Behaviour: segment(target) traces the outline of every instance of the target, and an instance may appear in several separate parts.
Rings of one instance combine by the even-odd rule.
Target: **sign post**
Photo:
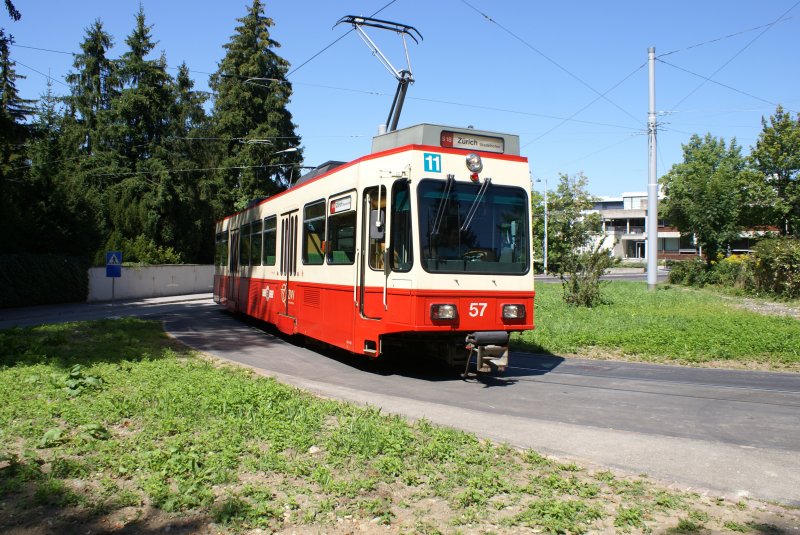
[[[106,277],[111,278],[112,280],[112,297],[111,301],[113,307],[115,295],[115,279],[121,277],[122,257],[122,252],[117,251],[106,252]]]

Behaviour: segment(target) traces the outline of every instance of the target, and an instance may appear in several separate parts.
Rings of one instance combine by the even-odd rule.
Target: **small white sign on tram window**
[[[330,201],[330,213],[333,214],[351,210],[352,208],[352,200],[350,196]]]
[[[442,131],[440,138],[440,143],[442,147],[463,149],[499,153],[504,153],[504,142],[503,138],[492,137],[460,132]]]

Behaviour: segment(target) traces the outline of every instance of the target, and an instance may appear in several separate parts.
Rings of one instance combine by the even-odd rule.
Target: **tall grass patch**
[[[727,361],[733,364],[800,368],[800,321],[789,317],[768,316],[736,307],[734,299],[709,292],[670,286],[659,286],[656,291],[649,291],[644,283],[617,281],[606,286],[607,303],[590,309],[571,307],[564,303],[555,285],[539,284],[536,288],[536,330],[515,337],[516,348],[555,354],[584,353],[596,348],[612,354],[634,356],[647,360],[692,364],[714,361]]]

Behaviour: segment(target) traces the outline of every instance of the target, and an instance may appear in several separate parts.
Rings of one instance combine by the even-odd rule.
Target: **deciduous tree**
[[[748,166],[735,139],[728,144],[723,139],[707,134],[702,138],[695,134],[683,148],[683,161],[674,165],[661,179],[665,198],[661,206],[662,216],[671,221],[683,234],[695,234],[709,262],[716,261],[719,255],[725,253],[729,243],[738,238],[747,221],[752,203],[748,193],[753,187],[756,176]]]
[[[591,211],[594,204],[594,198],[588,191],[588,178],[580,173],[572,176],[561,174],[556,191],[548,194],[548,262],[559,275],[562,281],[563,297],[566,302],[572,305],[592,307],[603,302],[600,277],[616,262],[611,255],[611,251],[604,248],[601,232],[602,225],[598,214]]]
[[[774,115],[767,120],[762,117],[762,129],[755,147],[751,150],[751,158],[755,168],[762,173],[765,185],[775,193],[771,211],[772,223],[780,228],[781,234],[800,236],[800,113],[794,118],[779,105]]]

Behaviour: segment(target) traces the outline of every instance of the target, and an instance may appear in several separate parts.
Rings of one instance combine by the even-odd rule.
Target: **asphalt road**
[[[731,497],[746,496],[800,506],[800,375],[792,374],[698,369],[566,358],[512,352],[510,367],[503,376],[464,379],[456,372],[411,355],[397,361],[380,364],[342,353],[302,347],[275,334],[262,324],[246,322],[219,310],[206,295],[180,299],[156,300],[110,305],[70,305],[0,312],[0,327],[110,316],[135,315],[164,319],[167,330],[181,341],[217,357],[232,361],[326,396],[379,406],[389,412],[457,427],[494,439],[585,464],[603,466],[652,477],[684,489],[705,490]]]

